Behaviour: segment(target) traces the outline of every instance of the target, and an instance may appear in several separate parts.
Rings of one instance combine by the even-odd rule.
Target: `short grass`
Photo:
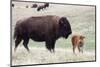
[[[35,48],[32,47],[30,48],[31,50],[29,54],[25,49],[26,48],[21,47],[17,49],[19,50],[18,51],[11,53],[13,54],[12,57],[13,58],[12,63],[14,65],[20,65],[35,64],[40,64],[55,63],[60,63],[67,62],[65,63],[70,62],[74,62],[89,61],[95,61],[95,56],[94,52],[89,52],[85,51],[83,54],[79,53],[76,54],[76,55],[72,53],[72,50],[70,49],[65,49],[57,48],[55,53],[51,53],[43,47],[42,48],[40,47],[41,48],[37,47],[39,48],[33,47]]]

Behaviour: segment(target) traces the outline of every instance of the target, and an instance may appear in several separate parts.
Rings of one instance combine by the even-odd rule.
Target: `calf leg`
[[[83,45],[80,44],[78,47],[79,52],[82,52],[83,54]]]
[[[73,52],[75,55],[75,50],[76,46],[74,44],[73,46]]]
[[[84,46],[80,47],[81,49],[82,54],[83,52],[83,47]]]
[[[83,53],[83,48],[82,46],[81,52]]]
[[[80,46],[78,46],[78,51],[81,52]]]

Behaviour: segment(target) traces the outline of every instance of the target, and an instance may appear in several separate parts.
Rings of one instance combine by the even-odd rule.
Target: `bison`
[[[15,44],[15,48],[14,49],[15,51],[21,41],[23,40],[23,46],[29,51],[28,45],[29,39],[31,39],[38,42],[43,42],[43,40],[46,44],[45,45],[47,49],[51,52],[55,52],[55,43],[58,38],[62,37],[67,39],[68,37],[72,32],[70,24],[67,18],[65,17],[61,17],[53,15],[48,15],[44,16],[38,16],[34,17],[34,16],[26,18],[27,19],[22,19],[17,21],[14,31]]]
[[[12,7],[14,7],[15,6],[12,2]]]
[[[49,7],[49,3],[45,3],[44,6],[44,8]]]
[[[72,40],[73,52],[75,55],[75,50],[76,46],[78,49],[78,51],[83,53],[83,49],[84,41],[85,36],[81,35],[73,35],[72,38]],[[81,50],[81,48],[82,48],[82,49]]]
[[[44,5],[39,6],[37,9],[37,11],[43,10],[44,8],[49,7],[49,3],[44,3]]]
[[[36,4],[32,4],[31,8],[37,8],[38,5]]]
[[[44,5],[42,5],[38,7],[37,10],[38,11],[43,10],[44,9]]]

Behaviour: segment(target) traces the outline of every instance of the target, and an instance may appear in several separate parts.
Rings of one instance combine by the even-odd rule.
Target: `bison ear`
[[[59,25],[60,23],[61,25],[69,21],[67,19],[66,17],[61,17],[59,21]]]

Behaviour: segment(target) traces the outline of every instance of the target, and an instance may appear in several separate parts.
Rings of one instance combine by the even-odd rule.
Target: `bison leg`
[[[15,52],[19,44],[22,40],[20,37],[17,37],[15,41],[15,46],[14,50]]]
[[[54,52],[55,50],[54,51],[55,45],[55,41],[51,39],[50,41],[50,39],[46,41],[46,47],[50,52]]]
[[[53,41],[51,45],[53,45],[51,47],[53,52],[55,52],[55,41]]]
[[[52,52],[51,49],[51,45],[47,40],[46,43],[46,48],[51,52]]]
[[[24,46],[27,50],[28,52],[29,50],[28,46],[29,38],[25,38],[27,39],[24,39],[23,44]]]

